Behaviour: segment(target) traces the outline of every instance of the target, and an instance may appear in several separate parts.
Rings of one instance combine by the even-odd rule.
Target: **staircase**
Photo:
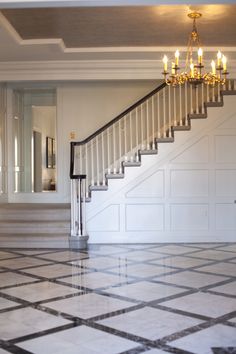
[[[158,145],[164,143],[173,143],[175,138],[175,132],[182,131],[187,131],[191,129],[191,120],[207,118],[207,110],[211,107],[223,107],[223,95],[236,95],[234,80],[228,80],[224,86],[217,85],[213,87],[203,84],[195,86],[186,84],[175,88],[163,84],[135,104],[82,142],[71,142],[71,163],[70,167],[71,187],[71,236],[86,236],[86,203],[91,201],[93,191],[107,191],[110,179],[124,179],[126,167],[141,167],[142,156],[158,154]]]
[[[17,204],[9,203],[7,204],[0,204],[0,241],[4,243],[4,247],[22,247],[22,245],[27,248],[27,244],[31,247],[54,247],[68,247],[68,236],[70,228],[70,209],[69,204],[32,204],[28,203],[24,204],[19,203]]]

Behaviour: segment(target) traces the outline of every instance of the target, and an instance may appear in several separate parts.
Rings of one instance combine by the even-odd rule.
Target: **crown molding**
[[[107,60],[103,61],[54,61],[10,62],[0,62],[0,81],[4,82],[21,81],[75,81],[98,80],[148,80],[163,79],[162,72],[162,60],[157,60]],[[232,60],[230,63],[230,77],[235,78],[236,76],[236,60]]]
[[[162,5],[170,5],[183,4],[183,0],[26,0],[22,1],[16,0],[0,0],[0,8],[25,8],[48,7],[83,7],[106,6],[139,6]],[[191,3],[192,5],[197,4],[205,4],[206,2],[205,0],[192,0]],[[222,0],[208,0],[207,4],[222,4]],[[228,0],[227,3],[234,3],[234,0]]]

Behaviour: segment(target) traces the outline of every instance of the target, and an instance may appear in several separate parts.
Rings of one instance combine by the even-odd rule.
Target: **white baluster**
[[[160,116],[160,94],[158,91],[157,98],[157,106],[158,110],[157,117],[157,137],[160,138],[161,136],[161,131]]]
[[[171,88],[169,84],[168,89],[168,94],[167,92],[168,96],[168,135],[170,138],[171,134],[171,124],[172,126],[171,119]]]
[[[179,89],[179,98],[180,110],[179,108],[180,112],[180,118],[179,116],[180,121],[179,122],[180,126],[182,126],[182,117],[183,119],[182,114],[182,89],[180,84]]]
[[[94,159],[93,144],[93,140],[90,141],[91,155],[91,185],[94,186]]]
[[[107,128],[107,134],[106,132],[107,140],[107,169],[109,175],[111,173],[110,164],[110,141],[109,132],[109,128]]]
[[[88,153],[87,148],[88,150],[88,145],[86,142],[85,147],[85,170],[86,178],[85,182],[86,188],[86,197],[90,196],[89,195],[88,187],[89,181],[88,183],[89,179],[89,176],[90,178],[88,171]]]
[[[104,132],[102,132],[101,135],[101,141],[102,157],[102,173],[103,185],[105,185],[106,184],[105,179],[105,160],[104,145]]]
[[[193,106],[193,89],[191,83],[190,86],[190,111],[192,115],[194,113]]]
[[[83,180],[81,181],[82,185],[82,198],[83,202],[82,209],[83,207],[82,212],[82,235],[85,236],[87,234],[86,229],[86,197],[85,199],[86,193],[86,189],[85,180]]]
[[[135,111],[135,122],[136,138],[136,148],[138,152],[139,146],[139,138],[138,123],[138,108],[136,108]],[[136,157],[136,161],[139,161],[139,157],[137,152]]]
[[[97,185],[100,185],[100,181],[99,174],[100,174],[99,167],[99,145],[98,136],[97,134],[95,143],[96,149],[96,159],[97,175]]]
[[[114,136],[112,136],[113,140],[112,138],[113,146],[113,171],[115,175],[116,173],[116,137],[115,124],[113,124],[112,129],[112,133],[113,131],[112,135]]]
[[[132,153],[133,145],[133,136],[132,121],[132,113],[130,113],[129,116],[129,129],[130,137],[129,135],[130,143],[130,161],[133,161],[133,151]]]
[[[124,119],[124,146],[125,152],[124,150],[125,156],[125,161],[128,161],[127,150],[127,116],[125,116]]]
[[[201,86],[201,102],[202,100],[201,105],[201,113],[204,114],[204,83],[202,83]]]
[[[147,150],[151,149],[150,148],[150,147],[149,138],[150,140],[149,131],[149,116],[148,99],[146,102],[146,128],[147,132],[146,130],[147,136],[146,135],[147,143]]]
[[[154,113],[154,98],[152,95],[151,105],[152,103],[152,113],[151,111],[152,117],[152,149],[155,150],[155,128]]]
[[[176,115],[176,89],[175,87],[173,91],[174,93],[174,126],[177,126]]]
[[[199,94],[198,85],[195,87],[196,101],[196,114],[199,114],[199,96],[198,98]]]
[[[164,139],[167,135],[166,132],[167,128],[166,123],[166,96],[165,98],[166,94],[166,88],[164,88],[163,91],[163,130],[164,128],[163,135]]]
[[[209,85],[206,86],[207,94],[207,102],[210,102],[209,87]]]
[[[121,175],[122,171],[121,159],[122,155],[122,148],[121,133],[121,118],[118,123],[119,137],[119,162],[120,160],[119,168],[119,172]]]
[[[141,148],[143,151],[144,147],[144,134],[143,119],[143,111],[144,107],[143,109],[143,104],[141,104]]]
[[[221,100],[220,87],[220,83],[218,83],[217,86],[217,100],[220,104]]]
[[[187,86],[187,82],[185,82],[185,125],[188,126],[188,93]]]

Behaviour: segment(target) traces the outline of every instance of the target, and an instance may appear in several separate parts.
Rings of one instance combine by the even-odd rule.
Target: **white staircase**
[[[90,202],[93,191],[103,191],[108,189],[111,180],[124,178],[128,167],[141,167],[142,155],[158,155],[160,143],[172,143],[175,139],[175,132],[182,131],[189,131],[193,120],[207,118],[208,107],[223,107],[223,95],[236,95],[234,80],[230,80],[223,86],[218,85],[213,87],[204,84],[195,86],[187,84],[173,88],[164,84],[152,92],[98,131],[83,141],[71,143],[71,162],[70,175],[72,183],[71,191],[72,199],[71,208],[72,212],[71,229],[71,235],[80,237],[86,235],[86,202]]]
[[[24,203],[26,204],[18,203],[0,204],[0,241],[6,247],[20,247],[24,246],[33,247],[68,247],[68,236],[70,228],[70,208],[69,204],[38,204]]]

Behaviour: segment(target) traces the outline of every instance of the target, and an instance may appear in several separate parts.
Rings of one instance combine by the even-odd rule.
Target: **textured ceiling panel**
[[[230,5],[225,5],[201,5],[197,7],[189,7],[186,5],[179,5],[173,6],[169,5],[132,7],[117,7],[61,8],[19,9],[12,9],[2,10],[3,14],[23,39],[32,39],[59,38],[63,39],[67,47],[124,47],[147,46],[185,46],[192,26],[191,20],[187,17],[187,13],[192,9],[199,10],[203,15],[198,24],[199,33],[203,40],[203,45],[212,46],[236,46],[236,4]]]

